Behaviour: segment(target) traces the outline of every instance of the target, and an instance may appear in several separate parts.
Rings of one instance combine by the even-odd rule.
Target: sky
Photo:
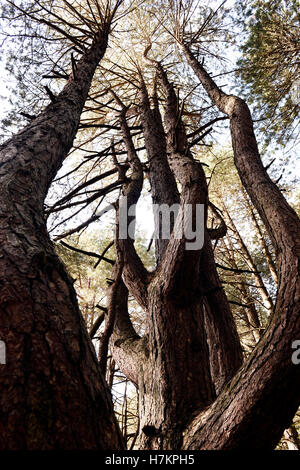
[[[5,70],[5,64],[0,60],[0,120],[4,118],[10,109],[9,102],[9,97],[14,93],[12,83],[14,80],[12,76]],[[137,209],[138,230],[145,232],[147,238],[150,238],[153,232],[153,218],[148,216],[151,212],[151,197],[145,195],[142,201],[139,202]],[[300,160],[294,157],[300,154],[300,145],[291,150],[291,145],[286,147],[288,148],[280,149],[276,155],[279,160],[282,154],[290,154],[291,158],[287,165],[286,173],[290,172],[291,175],[296,174],[300,174]],[[237,53],[233,48],[228,54],[228,58],[234,66],[237,57]],[[228,144],[230,137],[228,131],[219,137],[219,143]],[[213,9],[220,5],[220,1],[213,0],[205,3],[210,5]],[[227,7],[234,8],[234,0],[227,0],[226,5]],[[230,81],[230,77],[226,76],[225,83]]]
[[[0,61],[0,104],[1,102],[0,109],[0,120],[1,120],[6,116],[9,111],[10,107],[8,102],[8,98],[10,94],[10,92],[7,86],[13,79],[10,75],[5,69],[4,63]]]

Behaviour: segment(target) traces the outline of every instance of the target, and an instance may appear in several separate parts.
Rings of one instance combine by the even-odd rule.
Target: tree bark
[[[203,303],[205,328],[209,351],[210,371],[216,394],[218,395],[227,381],[231,379],[243,361],[241,346],[232,315],[225,293],[220,282],[215,263],[209,232],[206,228],[208,204],[208,189],[205,174],[201,164],[195,161],[189,149],[184,124],[179,113],[179,105],[173,85],[169,83],[167,75],[160,64],[157,63],[158,73],[166,96],[165,117],[165,125],[167,136],[167,150],[171,168],[177,178],[184,189],[188,188],[190,193],[188,199],[182,190],[181,201],[182,207],[187,204],[203,204],[205,208],[205,233],[203,249],[184,255],[189,261],[183,266],[175,256],[174,260],[178,261],[177,271],[182,270],[179,276],[183,277],[192,271],[198,256],[200,263],[199,271],[193,271],[197,274],[200,288],[198,292],[199,302]],[[186,286],[177,286],[179,294],[184,296],[186,292]],[[221,232],[220,236],[224,236],[226,232],[221,225]]]
[[[199,414],[187,428],[184,441],[184,447],[190,449],[273,449],[280,439],[285,429],[289,427],[299,405],[300,368],[292,363],[292,342],[300,337],[300,323],[299,319],[300,297],[299,261],[300,253],[300,223],[296,214],[286,201],[278,188],[270,179],[262,164],[258,150],[250,112],[245,102],[238,97],[225,94],[215,83],[203,67],[195,58],[187,46],[183,45],[183,50],[189,63],[215,105],[230,118],[230,125],[235,161],[241,180],[255,207],[259,213],[273,241],[276,251],[279,276],[278,294],[274,315],[266,332],[244,365],[209,409],[205,412]]]
[[[140,116],[149,164],[149,177],[153,204],[161,205],[166,204],[170,207],[174,204],[179,204],[180,200],[179,194],[174,175],[169,166],[167,155],[167,147],[165,134],[157,96],[156,95],[156,89],[152,98],[155,106],[151,107],[147,89],[143,79],[141,77],[140,94]],[[168,239],[163,239],[161,235],[161,222],[158,215],[154,210],[156,260],[158,266],[162,260],[169,241]],[[171,215],[170,226],[170,234],[174,226],[175,217]]]
[[[124,258],[124,282],[131,293],[145,310],[147,317],[146,333],[141,340],[134,335],[125,305],[117,312],[114,337],[119,336],[112,346],[114,358],[127,377],[134,381],[139,390],[139,404],[140,424],[139,447],[143,449],[179,449],[182,444],[182,434],[189,416],[196,410],[208,407],[242,363],[242,355],[238,337],[228,304],[216,271],[209,234],[205,227],[205,241],[203,249],[187,250],[185,246],[187,240],[181,232],[185,218],[185,207],[192,206],[194,211],[191,217],[195,226],[195,207],[202,203],[207,213],[208,200],[206,178],[201,164],[195,161],[187,150],[187,142],[184,126],[178,113],[177,97],[161,66],[157,70],[166,96],[165,122],[167,162],[157,158],[155,151],[157,140],[161,139],[161,130],[152,125],[151,130],[158,135],[148,135],[146,141],[149,154],[153,156],[151,160],[153,176],[165,169],[168,175],[171,170],[173,180],[177,179],[181,186],[180,207],[171,237],[164,251],[159,265],[154,273],[148,273],[137,256],[132,239],[117,240],[117,247],[122,251]],[[137,203],[142,185],[142,169],[133,145],[123,111],[120,121],[129,162],[132,169],[131,181],[123,186],[123,193],[129,204]],[[160,198],[166,197],[156,180],[152,185]],[[150,131],[150,124],[143,123],[145,134]],[[163,186],[164,172],[159,177]],[[122,306],[122,297],[118,303]]]
[[[0,147],[0,243],[1,247],[0,264],[0,334],[7,347],[7,364],[2,367],[0,378],[0,449],[118,449],[124,446],[113,413],[111,398],[100,372],[94,349],[79,309],[72,283],[63,265],[56,255],[46,229],[46,223],[43,213],[43,203],[51,182],[72,145],[94,72],[106,49],[109,24],[96,35],[93,44],[77,64],[76,76],[71,78],[57,98],[29,125]]]

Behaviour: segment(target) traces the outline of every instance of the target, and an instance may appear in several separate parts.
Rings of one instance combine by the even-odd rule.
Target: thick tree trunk
[[[235,96],[225,94],[215,83],[187,47],[182,46],[188,61],[215,105],[223,112],[229,116],[233,144],[235,163],[244,186],[261,217],[273,241],[277,254],[279,278],[278,293],[274,315],[266,332],[244,365],[209,409],[197,417],[187,428],[183,447],[191,449],[234,449],[253,448],[272,449],[279,441],[285,429],[289,427],[299,405],[300,368],[292,362],[292,342],[300,337],[300,323],[299,319],[300,299],[299,259],[300,255],[300,223],[296,214],[286,201],[276,185],[272,182],[262,164],[256,143],[250,111],[243,100]]]
[[[0,449],[117,449],[123,446],[113,412],[111,399],[100,372],[93,346],[86,331],[86,327],[78,307],[74,289],[64,267],[56,255],[46,229],[46,223],[43,214],[43,202],[50,184],[71,146],[77,130],[81,113],[95,69],[105,51],[107,44],[107,33],[103,32],[96,36],[93,44],[77,65],[76,76],[71,78],[61,93],[32,123],[3,145],[0,150],[0,247],[0,337],[7,345],[7,364],[1,366],[0,385]]]
[[[139,406],[141,431],[140,438],[140,446],[144,449],[177,449],[181,448],[182,434],[185,427],[187,417],[198,408],[202,409],[209,405],[215,397],[215,393],[210,374],[209,363],[209,353],[203,326],[203,305],[191,292],[189,299],[167,299],[162,292],[161,278],[153,284],[149,286],[150,302],[149,309],[151,328],[149,332],[147,344],[149,353],[147,360],[142,365],[142,369],[139,379],[140,402]]]
[[[206,214],[208,202],[206,178],[201,164],[195,161],[190,153],[186,152],[187,144],[184,126],[178,114],[177,97],[163,70],[159,67],[159,72],[167,99],[165,114],[166,143],[162,134],[162,127],[151,123],[146,93],[142,97],[142,115],[146,146],[150,163],[150,173],[152,180],[152,189],[159,202],[175,203],[178,196],[174,185],[176,177],[181,185],[180,207],[175,223],[172,235],[166,247],[159,245],[159,255],[160,263],[154,273],[148,273],[136,253],[131,239],[117,240],[117,249],[121,251],[124,258],[124,281],[130,292],[145,310],[147,315],[146,334],[141,339],[134,334],[124,300],[120,294],[112,345],[113,355],[120,368],[139,387],[139,404],[140,424],[139,447],[143,449],[181,449],[183,432],[189,418],[195,410],[203,409],[210,405],[241,364],[242,358],[241,349],[232,316],[216,270],[209,234],[205,226],[196,228],[204,231],[204,247],[193,250],[185,249],[187,240],[181,232],[185,222],[185,209],[190,205],[194,210],[190,222],[196,223],[195,208],[202,204]],[[120,120],[128,158],[132,171],[131,181],[124,185],[123,191],[129,205],[137,202],[142,186],[142,168],[133,146],[124,113]]]
[[[241,365],[243,360],[241,346],[232,315],[225,293],[219,280],[208,230],[206,228],[208,204],[209,204],[207,183],[205,174],[201,164],[195,161],[189,149],[184,124],[178,112],[179,108],[178,100],[172,84],[169,83],[167,75],[160,64],[157,64],[158,73],[166,96],[165,115],[165,126],[167,133],[167,150],[171,169],[183,188],[181,196],[182,207],[190,203],[195,207],[201,203],[205,208],[205,232],[203,248],[192,252],[192,256],[184,256],[189,261],[182,264],[175,256],[174,258],[178,263],[177,272],[181,270],[180,276],[183,278],[193,272],[199,282],[198,287],[199,302],[203,302],[204,316],[204,324],[209,351],[210,374],[217,396],[226,382],[230,379]],[[185,296],[187,287],[183,285],[177,290],[177,295]],[[195,271],[195,261],[199,258],[200,266]],[[226,233],[221,229],[220,238]],[[194,289],[191,283],[190,288]]]

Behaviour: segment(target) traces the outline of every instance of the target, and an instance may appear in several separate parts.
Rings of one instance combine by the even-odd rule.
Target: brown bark
[[[126,232],[127,236],[123,238],[116,237],[116,249],[122,253],[124,263],[123,278],[126,285],[132,294],[143,308],[147,308],[148,303],[147,284],[151,276],[145,268],[134,247],[134,240],[128,229],[130,225],[135,219],[135,215],[129,215],[127,211],[127,221]],[[120,199],[119,204],[120,213],[124,207],[123,213],[130,208],[135,206],[139,199],[143,184],[143,168],[135,149],[129,127],[126,121],[126,113],[127,109],[113,90],[110,91],[121,108],[119,120],[126,149],[128,163],[131,171],[131,175],[127,182],[123,185],[122,190],[123,195]]]
[[[174,204],[178,204],[180,200],[178,190],[174,176],[169,166],[167,155],[167,150],[165,134],[161,114],[159,108],[158,100],[155,89],[152,99],[155,104],[151,107],[147,89],[142,77],[140,84],[140,115],[143,131],[149,164],[149,177],[151,188],[151,192],[153,204],[166,204],[170,207]],[[155,239],[156,254],[157,266],[161,263],[164,254],[168,244],[169,240],[161,238],[161,236]],[[155,217],[155,231],[160,235],[161,225],[160,220]],[[170,230],[172,232],[175,220],[171,219]]]
[[[178,112],[177,97],[162,68],[158,65],[158,72],[166,97],[165,115],[166,149],[170,166],[155,157],[157,139],[161,138],[161,132],[146,139],[148,154],[155,156],[151,160],[153,176],[164,167],[168,175],[170,170],[181,186],[180,207],[172,234],[156,272],[151,274],[146,271],[136,253],[132,239],[117,240],[117,247],[122,251],[124,258],[124,281],[130,292],[147,312],[146,336],[138,338],[131,325],[124,296],[120,295],[112,344],[113,355],[121,370],[138,386],[140,423],[139,447],[145,449],[173,449],[181,447],[182,434],[188,418],[195,410],[207,407],[237,370],[242,360],[241,348],[227,300],[217,274],[209,234],[206,230],[204,249],[185,250],[185,236],[178,236],[184,223],[184,207],[188,204],[194,207],[193,220],[195,225],[195,208],[197,204],[203,204],[207,213],[208,202],[206,178],[201,164],[195,161],[187,148],[185,129]],[[142,182],[142,169],[134,148],[123,111],[120,122],[127,151],[129,165],[133,168],[130,181],[123,186],[123,193],[128,199],[129,204],[136,203],[140,194]],[[159,183],[153,181],[153,188],[159,192],[159,197],[167,197],[160,193]],[[150,132],[150,126],[144,123],[144,133]],[[159,177],[163,185],[164,172]],[[152,125],[153,134],[158,130]]]
[[[139,374],[142,367],[142,362],[146,361],[147,349],[146,339],[139,336],[132,325],[128,311],[128,291],[124,283],[121,281],[118,287],[118,298],[116,304],[114,329],[110,344],[111,351],[114,358],[120,369],[133,384],[138,385],[139,379]]]
[[[43,214],[43,203],[50,184],[72,144],[94,72],[106,49],[109,24],[96,34],[93,44],[77,64],[76,77],[72,77],[57,98],[28,126],[0,147],[0,241],[1,245],[0,268],[0,333],[7,346],[7,364],[2,367],[0,379],[0,449],[118,449],[123,445],[113,413],[111,399],[100,372],[94,349],[87,333],[85,324],[78,308],[75,292],[64,267],[56,255],[48,235]]]
[[[191,153],[188,149],[187,138],[183,121],[178,113],[179,105],[173,86],[169,82],[166,74],[160,64],[157,64],[158,71],[166,97],[165,124],[167,135],[167,148],[171,168],[184,189],[188,189],[188,198],[182,190],[181,199],[181,204],[205,204],[205,239],[203,249],[196,252],[185,252],[186,264],[182,265],[177,257],[173,257],[173,263],[177,263],[176,270],[182,278],[192,271],[197,259],[200,263],[199,271],[195,271],[198,276],[200,292],[199,301],[203,303],[206,335],[209,348],[210,371],[216,393],[219,394],[226,382],[231,378],[242,363],[242,352],[236,328],[225,293],[220,282],[215,263],[210,237],[206,227],[206,223],[208,204],[208,189],[205,174],[201,164],[194,161]],[[175,285],[173,290],[183,295],[185,286]],[[224,236],[226,232],[222,223],[220,236]]]
[[[274,315],[266,332],[244,365],[209,409],[196,417],[186,430],[183,447],[191,449],[273,449],[278,442],[283,432],[290,424],[300,402],[299,390],[300,382],[300,369],[291,360],[291,343],[300,337],[299,309],[300,297],[299,263],[300,249],[299,241],[300,223],[296,214],[286,201],[277,186],[271,181],[262,164],[256,143],[250,111],[243,100],[233,95],[227,95],[218,87],[186,46],[182,46],[187,59],[214,104],[229,117],[236,166],[243,184],[266,227],[276,248],[279,277],[278,294]]]

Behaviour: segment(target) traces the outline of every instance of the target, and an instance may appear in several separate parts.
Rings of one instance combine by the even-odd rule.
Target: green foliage
[[[240,47],[242,58],[237,62],[240,68],[239,77],[243,79],[245,84],[244,91],[247,95],[247,101],[254,106],[262,133],[268,145],[275,137],[277,142],[283,144],[296,133],[296,129],[299,124],[299,117],[300,105],[292,102],[291,95],[291,90],[296,80],[300,79],[300,26],[299,1],[293,0],[273,0],[267,1],[254,0],[247,2],[247,8],[243,2],[236,2],[240,9],[240,16],[242,25],[246,34],[246,40]],[[236,42],[240,45],[240,38],[236,37]]]
[[[113,279],[112,266],[103,260],[96,268],[97,259],[71,250],[59,243],[56,243],[56,251],[66,266],[69,273],[73,279],[75,279],[74,285],[77,295],[80,308],[89,329],[93,324],[100,312],[97,307],[97,304],[106,305],[106,301],[107,279]],[[100,239],[100,235],[95,231],[90,230],[85,232],[79,237],[72,236],[68,238],[67,242],[70,246],[98,254],[102,253],[106,246],[110,243],[111,239],[103,232]],[[113,248],[110,248],[106,254],[107,258],[114,259]]]

